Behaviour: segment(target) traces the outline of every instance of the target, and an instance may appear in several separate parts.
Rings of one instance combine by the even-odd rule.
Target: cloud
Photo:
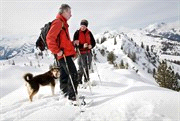
[[[23,0],[14,2],[6,0],[1,2],[1,12],[0,16],[1,20],[1,30],[0,34],[6,35],[11,34],[22,34],[27,35],[36,34],[38,35],[42,26],[46,23],[53,20],[55,17],[61,4],[63,3],[67,3],[71,6],[72,10],[72,17],[68,22],[70,26],[70,33],[72,37],[74,33],[79,27],[80,20],[86,18],[89,22],[89,27],[92,32],[96,34],[106,29],[117,29],[121,27],[136,28],[140,28],[152,23],[157,22],[168,22],[177,21],[179,15],[178,11],[179,11],[178,1],[168,1],[158,0],[154,1],[144,0],[139,1],[139,0],[134,1],[130,0],[122,1],[123,0],[118,1],[114,1],[108,0],[104,1],[100,0],[95,1],[83,0],[71,1],[63,0],[60,2],[49,0],[39,1],[41,0],[33,1],[27,1]]]
[[[110,28],[114,28],[118,26],[118,27],[122,26],[132,28],[138,28],[146,26],[149,24],[156,22],[166,22],[177,21],[178,19],[178,2],[165,2],[161,1],[157,2],[144,2],[140,1],[142,2],[136,2],[135,6],[131,7],[130,6],[126,13],[125,11],[124,14],[113,16],[115,17],[110,18],[109,22],[106,22],[111,26],[113,26]],[[131,2],[128,3],[131,4]]]

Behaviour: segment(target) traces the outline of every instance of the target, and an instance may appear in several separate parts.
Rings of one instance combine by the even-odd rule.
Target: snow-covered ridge
[[[159,45],[161,45],[154,49],[159,49],[162,47],[161,40],[167,40],[171,41],[174,40],[179,42],[180,40],[180,30],[178,21],[173,23],[167,23],[169,24],[163,23],[158,23],[152,24],[143,29],[134,31],[135,30],[130,31],[130,29],[128,33],[125,33],[129,38],[133,38],[133,40],[136,40],[137,37],[138,41],[135,42],[140,45],[138,42],[139,40],[146,41],[142,38],[149,39],[149,41],[152,37],[152,39],[159,38],[158,42],[155,44]],[[38,37],[37,35],[32,35],[34,36],[18,37],[2,37],[2,39],[0,39],[0,60],[4,59],[11,58],[17,55],[21,55],[21,57],[23,53],[34,53],[35,43]],[[122,29],[118,31],[115,30],[111,31],[105,31],[104,33],[95,35],[96,40],[98,40],[100,44],[101,42],[104,38],[108,39],[113,38],[119,35],[124,34],[123,30]],[[150,42],[146,44],[153,44]],[[180,49],[176,50],[174,51],[180,51],[178,50]],[[169,51],[173,51],[175,50],[171,50]],[[177,52],[172,52],[175,53]]]
[[[133,53],[136,57],[135,63],[131,65],[128,65],[132,68],[135,67],[139,69],[141,69],[147,72],[152,74],[153,70],[157,68],[160,62],[165,59],[169,61],[173,59],[174,60],[179,61],[180,49],[180,44],[179,42],[170,40],[166,38],[155,37],[151,36],[147,36],[147,32],[143,30],[133,30],[127,33],[114,31],[107,31],[101,34],[96,35],[96,40],[98,44],[97,43],[96,49],[95,47],[96,52],[100,53],[104,52],[103,56],[100,54],[100,62],[106,62],[107,60],[107,56],[110,51],[113,51],[116,56],[116,58],[115,63],[119,64],[123,59],[125,65],[126,63],[131,64],[132,59],[130,59],[133,55]],[[164,23],[160,23],[162,24],[158,24],[150,25],[148,29],[154,30],[158,30],[164,32],[162,28],[167,28],[171,28],[172,26]],[[175,26],[176,25],[178,24],[173,24],[173,27],[177,29],[180,29]],[[179,73],[179,69],[175,69],[174,71]],[[142,42],[144,47],[142,49]]]
[[[158,23],[152,24],[148,26],[145,28],[144,29],[144,30],[148,36],[158,37],[170,39],[171,40],[180,42],[180,26],[178,22],[178,21],[176,22],[167,24],[165,23],[160,23],[160,24]]]
[[[37,40],[37,36],[27,36],[29,37],[24,37],[16,38],[10,37],[2,38],[0,41],[0,43],[2,43],[0,46],[0,60],[4,59],[8,59],[18,55],[19,56],[21,55],[22,57],[23,54],[34,53],[36,38]]]
[[[28,50],[34,44],[36,39],[23,39],[26,40],[32,40],[24,43],[21,39],[16,39],[23,44],[14,45],[14,48],[21,48],[21,50],[18,54],[22,56],[16,56],[8,60],[1,60],[0,62],[1,81],[0,90],[2,98],[0,100],[0,119],[4,121],[10,120],[17,121],[41,120],[84,121],[128,121],[154,121],[158,120],[165,121],[180,121],[180,108],[179,101],[180,93],[175,91],[159,87],[152,75],[148,73],[149,69],[151,70],[157,66],[159,58],[155,56],[154,52],[161,58],[162,51],[161,53],[162,42],[170,41],[166,39],[160,40],[162,39],[147,36],[140,30],[127,33],[106,31],[105,33],[97,35],[96,38],[100,41],[103,37],[107,39],[103,43],[97,44],[94,50],[97,58],[97,60],[92,62],[94,73],[90,73],[90,78],[93,85],[92,88],[93,96],[90,92],[88,87],[87,89],[78,88],[78,94],[86,96],[86,100],[93,100],[92,104],[86,107],[84,113],[80,112],[80,108],[68,104],[67,98],[62,98],[59,92],[59,81],[57,80],[55,91],[55,95],[51,97],[51,90],[49,86],[44,87],[40,87],[38,94],[34,96],[33,102],[29,102],[27,90],[22,77],[24,73],[29,72],[35,75],[43,73],[49,69],[49,65],[53,63],[53,55],[49,51],[44,53],[43,56],[38,56],[38,51],[32,52]],[[113,51],[116,56],[116,60],[115,63],[120,63],[121,60],[129,64],[129,69],[117,69],[111,64],[107,63],[107,56],[110,51]],[[153,51],[147,52],[146,48],[141,48],[141,42],[143,42],[145,47],[153,45]],[[134,53],[136,54],[135,62],[127,56]],[[173,64],[175,72],[180,71],[180,66]],[[5,48],[9,47],[7,43],[5,43]],[[175,59],[180,59],[175,56],[172,57]],[[103,55],[101,50],[105,50]],[[166,55],[162,57],[167,59]],[[76,67],[77,65],[77,61],[75,61]],[[174,49],[170,51],[176,51]],[[168,58],[171,58],[170,54]]]
[[[100,62],[105,62],[107,61],[107,57],[109,52],[113,51],[116,57],[116,59],[114,63],[118,65],[123,61],[125,65],[127,63],[129,66],[129,68],[133,68],[143,70],[149,73],[152,73],[154,68],[158,68],[157,67],[159,64],[157,56],[152,52],[148,52],[143,48],[140,47],[133,39],[129,37],[125,34],[123,33],[119,33],[121,34],[117,34],[112,37],[113,36],[108,36],[107,40],[101,44],[97,44],[96,48],[95,49],[98,55],[97,59],[98,58]],[[99,36],[99,40],[100,40],[105,36],[103,35],[101,36]],[[134,56],[135,54],[134,61],[132,56]],[[104,54],[102,54],[102,51],[104,51]]]

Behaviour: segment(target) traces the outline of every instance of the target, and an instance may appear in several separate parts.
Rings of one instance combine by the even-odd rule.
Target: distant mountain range
[[[173,22],[175,23],[170,23],[168,24],[164,23],[156,24],[158,23],[152,24],[143,29],[133,30],[131,32],[127,33],[123,33],[123,31],[119,32],[115,31],[108,32],[110,31],[106,31],[102,34],[99,34],[95,35],[96,40],[100,42],[98,43],[101,43],[103,37],[107,39],[110,38],[116,37],[118,35],[120,36],[125,34],[128,37],[126,38],[130,38],[139,44],[144,41],[145,45],[154,46],[156,47],[154,47],[157,52],[161,52],[161,54],[164,50],[167,52],[171,54],[171,52],[174,53],[178,51],[179,51],[180,45],[179,47],[180,41],[180,28],[178,22]],[[38,36],[28,36],[26,37],[17,37],[13,38],[13,37],[10,38],[6,37],[2,37],[2,39],[0,39],[0,60],[7,59],[11,58],[15,56],[21,56],[24,54],[30,53],[34,53],[35,49],[35,43],[37,39]],[[167,42],[173,43],[171,49],[168,49],[169,46],[165,45],[167,44],[166,41]],[[154,41],[153,43],[149,42],[150,39],[150,41],[152,40]],[[174,42],[177,42],[175,46]],[[165,48],[163,51],[162,48]],[[165,44],[163,43],[164,41],[166,44]],[[167,48],[164,47],[168,46],[167,47]]]
[[[9,37],[3,38],[0,40],[0,43],[2,43],[0,46],[0,60],[7,59],[11,58],[15,56],[20,55],[31,53],[34,53],[35,48],[35,44],[37,37],[38,36],[30,36],[28,37],[24,37],[16,38],[18,37],[12,38],[14,37],[7,38]]]
[[[147,31],[146,35],[154,37],[166,38],[167,39],[180,42],[180,28],[178,22],[174,23],[168,24],[163,23],[157,24],[157,23],[150,25],[144,29],[145,31],[146,33]]]

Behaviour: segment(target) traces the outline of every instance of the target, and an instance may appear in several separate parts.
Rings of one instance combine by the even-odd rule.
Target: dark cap
[[[88,27],[88,21],[84,19],[82,20],[81,21],[80,25],[86,25],[84,26]]]

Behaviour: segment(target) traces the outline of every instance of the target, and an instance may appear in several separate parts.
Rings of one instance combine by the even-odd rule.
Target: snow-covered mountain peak
[[[144,34],[145,33],[149,36],[164,38],[174,41],[176,41],[180,42],[180,26],[178,20],[177,22],[169,23],[167,24],[163,23],[157,24],[159,23],[152,24],[143,29],[144,30]]]
[[[3,37],[0,41],[1,45],[0,46],[0,60],[2,59],[6,59],[11,58],[17,55],[21,55],[22,56],[23,54],[32,53],[34,52],[35,45],[36,39],[37,41],[37,36],[35,35],[31,36],[17,37]]]
[[[118,35],[119,32],[117,30],[107,31],[109,30],[105,31],[104,32],[104,33],[97,34],[96,33],[95,38],[104,38],[102,37],[108,38],[112,38]]]
[[[151,24],[145,28],[145,31],[150,33],[155,32],[157,31],[155,30],[157,30],[166,25],[166,24],[162,22],[163,23],[158,24],[160,23],[157,23]]]

